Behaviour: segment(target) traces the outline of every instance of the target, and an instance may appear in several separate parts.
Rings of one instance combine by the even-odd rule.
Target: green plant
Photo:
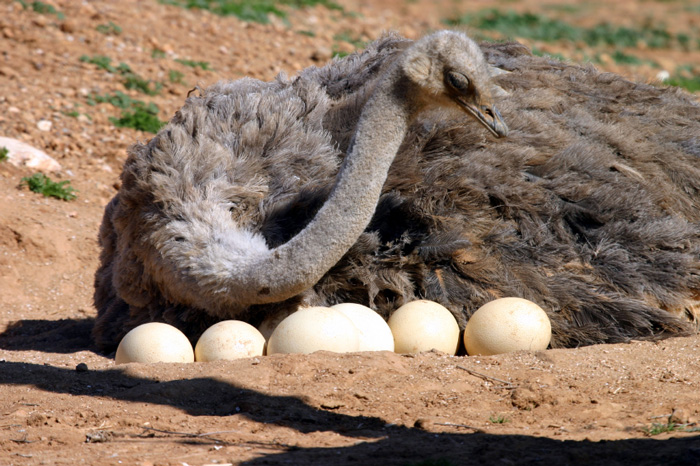
[[[176,62],[186,66],[194,68],[198,67],[205,71],[211,69],[208,62],[202,61],[197,61],[186,59],[175,59]]]
[[[153,104],[147,105],[136,105],[130,110],[124,110],[119,118],[110,117],[110,121],[117,127],[126,127],[147,132],[156,133],[166,123],[158,118],[158,108]]]
[[[303,35],[310,37],[316,37],[316,33],[314,31],[308,30],[298,30],[297,33]]]
[[[633,55],[627,54],[620,50],[614,50],[616,51],[612,54],[612,58],[616,63],[620,64],[637,65],[641,65],[644,61]]]
[[[151,57],[155,59],[161,59],[166,57],[166,55],[165,51],[155,48],[157,49],[153,49],[151,53]]]
[[[124,78],[123,83],[127,89],[133,89],[151,96],[159,94],[162,89],[162,83],[149,80],[151,79],[146,79],[137,74],[130,72],[123,74]]]
[[[334,40],[346,42],[352,45],[357,48],[364,48],[366,45],[366,43],[360,39],[351,36],[350,32],[344,31],[339,33],[334,36]]]
[[[6,147],[2,146],[4,147],[0,147],[0,162],[4,162],[5,161],[9,158],[8,153],[9,155],[9,151]]]
[[[653,48],[670,47],[674,42],[689,48],[690,36],[686,34],[675,36],[665,29],[648,25],[639,28],[619,27],[606,23],[602,23],[589,28],[580,28],[563,21],[528,12],[520,13],[495,9],[488,9],[472,14],[468,14],[461,17],[445,20],[447,24],[452,26],[465,25],[475,28],[494,31],[505,37],[520,37],[550,42],[563,40],[576,41],[582,41],[591,46],[604,45],[620,47],[635,47],[641,42]]]
[[[54,6],[40,1],[35,1],[28,3],[24,0],[17,0],[22,6],[24,10],[30,8],[35,12],[41,14],[51,14],[55,15],[58,19],[62,20],[66,17],[62,12],[58,11]]]
[[[117,69],[111,65],[111,58],[105,56],[99,55],[95,55],[91,57],[87,55],[83,55],[78,59],[83,62],[95,65],[99,68],[107,71],[112,73],[116,73]]]
[[[103,94],[105,95],[91,94],[87,96],[87,105],[93,106],[99,103],[109,103],[119,108],[126,109],[131,107],[134,105],[143,104],[143,102],[132,98],[120,91],[117,91],[113,94]]]
[[[347,56],[351,53],[344,51],[340,50],[335,47],[333,47],[332,52],[332,56],[335,58],[342,58]]]
[[[679,425],[672,423],[653,423],[650,427],[643,429],[644,433],[649,436],[654,436],[659,434],[681,430]]]
[[[509,422],[509,419],[501,415],[493,416],[493,415],[489,417],[489,421],[492,423],[497,424],[503,424]]]
[[[80,61],[96,65],[98,68],[103,69],[111,73],[122,75],[124,86],[128,89],[134,89],[148,95],[158,95],[162,89],[162,83],[152,81],[144,78],[133,72],[128,64],[122,62],[116,67],[111,64],[111,59],[105,56],[97,55],[91,57],[84,55],[79,58]]]
[[[122,28],[113,22],[111,21],[106,24],[101,24],[96,27],[96,30],[101,33],[107,35],[120,35],[122,32]]]
[[[117,90],[114,94],[103,94],[105,95],[92,94],[87,97],[87,104],[93,106],[99,103],[108,103],[122,110],[120,118],[110,117],[110,121],[117,127],[129,127],[138,130],[155,133],[166,123],[158,119],[159,108],[153,103],[148,103],[135,99]]]
[[[694,76],[688,77],[680,75],[677,75],[670,78],[666,83],[669,85],[683,88],[690,92],[694,93],[700,91],[700,76]]]
[[[178,84],[182,84],[184,75],[182,72],[175,70],[169,70],[168,74],[169,80],[172,83]]]
[[[320,5],[330,9],[343,11],[342,7],[331,0],[160,0],[161,3],[177,6],[190,9],[199,9],[208,10],[215,14],[223,16],[235,16],[244,21],[256,22],[265,24],[269,22],[269,15],[273,15],[286,20],[287,14],[279,7],[289,7],[296,8]]]
[[[496,31],[507,37],[522,37],[545,41],[554,41],[567,39],[571,40],[577,35],[576,28],[562,21],[550,19],[544,16],[531,13],[517,13],[513,11],[504,12],[497,9],[488,9],[472,14],[468,14],[458,18],[449,19],[445,22],[451,26],[466,25],[480,29]]]
[[[585,8],[581,5],[555,4],[547,4],[542,7],[547,10],[555,11],[568,14],[575,14],[580,12]]]
[[[71,110],[60,110],[61,113],[66,116],[74,118],[79,118],[81,114],[81,112],[77,109],[78,105],[79,104],[75,104],[75,108]],[[92,120],[92,117],[88,114],[84,114],[87,119]]]
[[[58,182],[54,182],[48,177],[42,173],[36,173],[30,177],[23,177],[21,181],[23,185],[26,184],[31,191],[42,194],[46,197],[54,197],[66,201],[74,200],[78,195],[74,194],[76,191],[73,187],[69,186],[70,181],[66,180]]]

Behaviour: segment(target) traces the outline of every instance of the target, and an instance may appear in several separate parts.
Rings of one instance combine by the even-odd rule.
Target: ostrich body
[[[123,170],[121,190],[107,207],[100,233],[101,265],[97,273],[95,300],[98,316],[93,334],[99,347],[109,352],[129,329],[148,321],[166,321],[182,329],[193,340],[219,319],[241,319],[256,323],[268,314],[306,304],[353,302],[369,305],[386,317],[402,303],[422,297],[440,302],[453,312],[461,326],[481,304],[501,296],[520,296],[538,302],[549,314],[553,328],[553,346],[568,346],[684,334],[693,328],[682,317],[695,317],[700,286],[700,109],[682,93],[631,83],[613,75],[533,57],[517,44],[484,46],[484,53],[461,33],[441,32],[414,42],[387,35],[361,53],[319,68],[304,69],[296,79],[264,83],[248,79],[219,83],[192,98],[151,142],[134,146]],[[493,102],[508,93],[499,103],[512,131],[507,139],[493,139],[509,132]],[[473,124],[474,119],[492,132]]]

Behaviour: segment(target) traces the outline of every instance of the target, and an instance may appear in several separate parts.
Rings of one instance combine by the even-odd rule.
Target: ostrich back
[[[205,328],[223,318],[241,318],[255,323],[271,312],[299,305],[355,302],[371,306],[385,317],[404,302],[425,297],[443,304],[455,314],[461,327],[479,306],[497,297],[520,296],[541,304],[552,320],[554,347],[654,338],[689,333],[700,307],[700,106],[681,91],[631,82],[595,69],[534,57],[520,44],[482,45],[489,62],[505,72],[495,79],[509,94],[498,105],[511,130],[508,138],[496,141],[466,115],[443,112],[425,113],[413,122],[391,169],[372,222],[351,249],[312,289],[286,302],[240,309],[191,307],[184,292],[168,288],[168,276],[176,271],[164,269],[149,246],[172,220],[217,223],[211,212],[227,212],[240,224],[263,235],[269,247],[281,245],[301,230],[325,201],[363,108],[381,74],[410,42],[392,34],[370,45],[366,51],[318,68],[304,69],[297,78],[268,83],[246,80],[218,84],[189,100],[165,129],[148,144],[133,146],[124,171],[122,188],[107,209],[101,231],[102,263],[96,277],[97,320],[94,335],[100,348],[111,350],[128,329],[155,319],[177,325],[194,341]]]

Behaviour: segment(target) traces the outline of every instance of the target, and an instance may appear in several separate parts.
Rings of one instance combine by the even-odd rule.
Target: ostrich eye
[[[466,93],[469,89],[470,82],[468,78],[464,75],[458,72],[450,71],[446,76],[448,84],[454,89],[462,93]]]

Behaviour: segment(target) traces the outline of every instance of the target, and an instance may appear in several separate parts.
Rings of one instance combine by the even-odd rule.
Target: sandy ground
[[[37,13],[15,1],[0,1],[0,136],[23,140],[53,156],[63,167],[52,178],[71,181],[78,199],[66,202],[34,194],[19,182],[35,171],[0,161],[0,464],[126,464],[149,465],[259,464],[382,464],[413,465],[490,464],[700,464],[700,337],[484,357],[452,357],[433,352],[409,356],[386,353],[280,355],[228,362],[115,366],[112,359],[95,351],[88,335],[96,312],[91,302],[93,277],[97,264],[97,231],[105,204],[116,192],[127,146],[152,134],[114,126],[108,118],[119,116],[119,109],[106,102],[88,106],[89,96],[122,91],[132,98],[157,104],[161,120],[169,119],[192,87],[247,75],[265,80],[328,60],[336,52],[352,52],[355,41],[372,40],[392,28],[411,38],[442,27],[441,19],[494,6],[498,2],[343,1],[343,12],[320,7],[290,11],[287,23],[278,19],[263,25],[147,1],[44,2],[63,14]],[[700,11],[689,2],[622,1],[606,7],[591,2],[514,2],[508,2],[507,9],[544,12],[553,17],[573,16],[579,25],[592,25],[604,20],[636,26],[648,21],[699,37]],[[700,62],[699,47],[651,50],[642,44],[629,52],[661,66],[615,64],[609,49],[591,49],[581,44],[525,42],[530,46],[579,61],[599,54],[601,67],[642,80],[651,80],[662,70]],[[122,77],[79,59],[107,55],[115,67],[122,61],[142,77],[164,83],[160,94],[151,96],[123,88]],[[174,59],[202,60],[211,69],[184,65]],[[116,24],[122,32],[102,28]]]

